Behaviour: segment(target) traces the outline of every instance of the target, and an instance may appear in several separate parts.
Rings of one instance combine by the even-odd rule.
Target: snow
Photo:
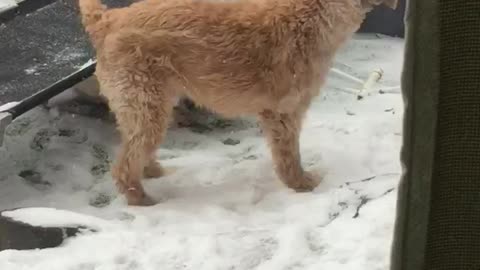
[[[0,0],[0,13],[2,13],[17,7],[17,3],[13,0]]]
[[[42,226],[84,224],[100,229],[94,233],[86,233],[68,240],[58,248],[26,251],[7,250],[0,252],[0,269],[5,270],[126,270],[183,269],[206,270],[281,270],[285,269],[332,270],[387,270],[395,216],[396,190],[401,171],[399,156],[401,143],[403,108],[402,97],[399,93],[378,94],[376,90],[359,102],[354,95],[340,91],[347,88],[360,89],[360,84],[332,72],[321,96],[315,100],[306,120],[301,138],[301,149],[305,168],[324,176],[321,184],[311,193],[296,193],[284,187],[275,177],[268,148],[255,125],[246,120],[233,121],[231,126],[201,132],[186,128],[169,129],[166,140],[157,153],[163,165],[169,168],[170,174],[163,178],[145,181],[146,191],[161,203],[150,207],[127,207],[123,197],[118,196],[107,168],[118,147],[118,136],[112,123],[104,119],[94,119],[38,107],[17,120],[7,129],[4,146],[0,150],[0,208],[36,207],[6,213],[6,215]],[[334,67],[365,81],[373,69],[381,68],[386,72],[375,89],[399,85],[403,58],[403,40],[369,35],[357,35],[338,55]],[[228,139],[236,143],[223,144]]]
[[[80,69],[86,68],[87,67],[94,63],[94,60],[93,59],[89,59],[86,63],[81,66]]]
[[[17,102],[11,102],[1,105],[0,106],[0,112],[2,112],[6,111],[10,109],[19,103]]]
[[[108,226],[108,223],[99,218],[94,218],[94,217],[64,210],[60,210],[51,208],[40,208],[31,207],[29,208],[23,208],[10,211],[5,211],[1,213],[2,216],[10,218],[12,220],[18,221],[40,227],[54,227],[58,226],[71,227],[76,227],[85,226],[92,229],[98,230],[102,227]]]

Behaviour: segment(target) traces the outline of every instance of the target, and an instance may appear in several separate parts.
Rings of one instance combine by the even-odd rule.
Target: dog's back
[[[311,1],[301,0],[294,6],[292,1],[281,1],[271,0],[254,2],[250,1],[224,2],[182,0],[178,1],[144,1],[132,4],[130,7],[105,11],[98,0],[80,0],[83,20],[97,50],[102,50],[101,54],[110,54],[109,59],[120,59],[129,56],[137,59],[148,56],[157,59],[159,72],[169,78],[172,87],[176,88],[202,105],[229,116],[247,113],[257,113],[260,108],[287,109],[295,106],[301,96],[312,96],[316,94],[323,79],[338,42],[329,33],[328,25],[332,21],[320,21],[321,17],[311,15],[319,12],[318,8],[308,6]],[[326,17],[331,10],[326,9],[322,11]],[[299,18],[299,8],[302,13],[305,19]],[[322,27],[326,28],[324,33],[317,30]],[[131,51],[137,51],[136,56],[132,55]]]

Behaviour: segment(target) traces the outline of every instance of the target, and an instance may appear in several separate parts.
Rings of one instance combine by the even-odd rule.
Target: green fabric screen
[[[399,189],[395,233],[392,250],[391,270],[480,270],[480,0],[410,0],[407,6],[406,21],[407,34],[402,89],[406,108],[404,123],[404,143],[401,156],[404,170]]]

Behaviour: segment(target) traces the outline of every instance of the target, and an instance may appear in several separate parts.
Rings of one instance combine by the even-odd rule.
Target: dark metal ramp
[[[16,16],[0,26],[0,105],[9,102],[22,100],[32,95],[42,89],[67,76],[78,69],[94,55],[84,33],[79,17],[77,0],[58,0],[50,4],[28,14]],[[104,3],[111,7],[125,5],[131,2],[130,0],[105,0]]]

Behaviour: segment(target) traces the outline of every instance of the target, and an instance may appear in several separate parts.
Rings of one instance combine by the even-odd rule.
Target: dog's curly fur
[[[395,8],[396,0],[241,0],[234,2],[215,2],[211,0],[145,0],[133,4],[128,7],[108,10],[97,0],[79,0],[83,23],[96,50],[98,63],[96,74],[99,80],[102,94],[107,98],[110,108],[115,113],[122,139],[122,146],[112,173],[120,192],[126,195],[129,205],[145,205],[153,203],[142,187],[141,178],[162,176],[163,170],[154,157],[155,148],[162,142],[175,101],[180,97],[187,97],[199,104],[225,116],[256,115],[270,144],[273,159],[278,177],[289,187],[298,191],[307,191],[313,189],[319,181],[302,169],[299,147],[299,136],[302,120],[311,101],[319,92],[336,51],[359,27],[366,14],[372,7],[383,3]]]

